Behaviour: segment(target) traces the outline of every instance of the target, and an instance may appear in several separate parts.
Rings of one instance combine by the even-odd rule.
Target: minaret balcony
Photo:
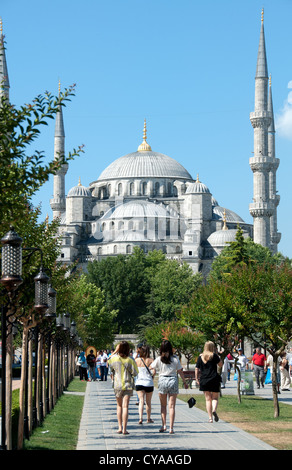
[[[272,232],[271,235],[271,242],[274,244],[279,244],[281,239],[281,233],[277,232]]]
[[[273,215],[274,211],[274,206],[272,203],[268,202],[260,202],[256,203],[257,202],[249,204],[249,211],[253,218],[254,217],[270,217]]]
[[[253,127],[253,128],[257,128],[268,129],[268,128],[271,123],[272,119],[272,115],[270,111],[265,111],[264,109],[263,111],[259,111],[253,112],[250,113],[250,120]]]
[[[272,157],[259,155],[257,156],[251,157],[249,160],[249,164],[253,172],[269,172],[273,168],[274,160]]]

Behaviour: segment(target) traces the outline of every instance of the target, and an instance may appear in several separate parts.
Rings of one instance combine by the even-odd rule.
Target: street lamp
[[[1,282],[8,292],[14,292],[23,281],[21,276],[22,274],[22,239],[15,231],[12,225],[9,232],[1,239],[2,247],[2,275]]]
[[[43,270],[43,267],[41,267],[40,271],[37,276],[36,275],[34,279],[35,285],[35,310],[41,314],[45,313],[45,311],[49,308],[48,287],[49,277],[47,276]]]

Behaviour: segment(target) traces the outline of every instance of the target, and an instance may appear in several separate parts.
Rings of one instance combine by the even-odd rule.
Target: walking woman
[[[217,414],[218,399],[219,395],[221,378],[217,371],[217,366],[222,367],[222,362],[215,351],[215,346],[213,342],[209,341],[205,343],[203,353],[198,358],[196,365],[196,381],[199,385],[199,390],[204,392],[206,403],[206,407],[209,417],[209,422],[213,422],[213,416],[216,422],[220,419]]]
[[[136,363],[139,371],[139,373],[136,379],[136,390],[138,395],[139,401],[139,424],[143,424],[144,398],[146,402],[147,423],[151,423],[155,422],[151,418],[151,401],[154,389],[153,376],[149,368],[153,360],[150,356],[150,348],[146,345],[142,345],[139,351],[139,355],[136,359]]]
[[[179,391],[178,386],[178,380],[177,373],[179,373],[183,381],[185,388],[189,388],[185,381],[182,367],[178,357],[174,355],[171,343],[167,340],[164,340],[161,345],[160,350],[160,356],[153,361],[150,367],[154,370],[155,374],[157,369],[159,372],[158,389],[161,407],[161,412],[162,426],[158,432],[166,432],[167,398],[169,395],[169,400],[168,404],[169,408],[169,433],[172,434],[174,433],[173,427],[175,418],[175,407],[177,395]]]
[[[108,362],[110,368],[113,381],[113,386],[117,404],[118,434],[129,434],[127,430],[129,401],[131,396],[133,395],[134,383],[134,378],[138,373],[138,368],[133,358],[129,356],[130,350],[129,343],[123,340],[118,346]]]

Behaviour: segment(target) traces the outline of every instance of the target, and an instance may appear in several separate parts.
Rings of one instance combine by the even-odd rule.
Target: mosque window
[[[114,228],[114,223],[115,222],[111,221],[110,226],[110,230],[113,230]]]
[[[130,194],[131,196],[134,195],[134,183],[130,183]]]
[[[118,186],[118,195],[121,196],[122,194],[122,183],[119,183]]]
[[[102,247],[99,247],[98,250],[98,255],[102,255]]]
[[[155,195],[157,195],[158,197],[159,193],[159,189],[160,187],[159,182],[156,182],[155,185]]]
[[[114,245],[114,249],[113,250],[114,254],[117,254],[117,245]]]
[[[101,230],[104,231],[106,230],[106,225],[104,222],[101,227]]]
[[[143,182],[142,187],[142,194],[145,195],[147,194],[147,182]]]
[[[129,254],[130,254],[132,250],[131,249],[131,245],[127,245],[126,248],[126,253]]]
[[[119,221],[118,225],[118,229],[121,230],[125,229],[124,228],[124,222],[123,221]]]

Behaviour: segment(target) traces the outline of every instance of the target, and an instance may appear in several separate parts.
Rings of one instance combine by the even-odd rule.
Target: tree
[[[83,340],[87,345],[94,344],[99,348],[104,349],[111,345],[114,339],[114,325],[117,313],[115,310],[109,311],[105,304],[104,296],[101,290],[94,283],[88,283],[85,275],[83,273],[76,284],[73,293],[74,300],[78,302],[78,314],[76,317],[76,321],[78,329]]]

